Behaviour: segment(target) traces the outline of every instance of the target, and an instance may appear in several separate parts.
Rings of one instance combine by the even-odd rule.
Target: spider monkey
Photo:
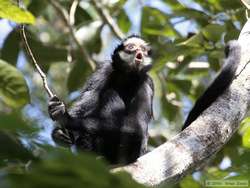
[[[123,40],[115,49],[112,55],[111,62],[104,63],[94,72],[85,85],[77,102],[68,110],[63,103],[55,96],[50,99],[48,109],[51,118],[67,130],[68,134],[61,127],[56,127],[52,132],[52,138],[56,143],[67,146],[76,145],[76,148],[97,153],[98,155],[103,156],[112,164],[125,164],[133,162],[140,156],[146,152],[148,136],[148,125],[153,116],[152,103],[154,92],[154,87],[153,82],[147,73],[152,68],[151,59],[151,46],[137,35],[132,35]]]
[[[68,110],[63,103],[55,96],[50,99],[48,109],[51,118],[67,130],[57,127],[52,131],[52,138],[57,144],[69,146],[74,145],[79,149],[94,152],[104,157],[112,164],[125,164],[133,162],[140,156],[146,153],[148,136],[148,124],[153,116],[152,101],[154,93],[154,85],[152,80],[147,73],[152,67],[151,60],[151,49],[148,43],[136,35],[132,35],[123,40],[115,49],[112,55],[111,63],[103,63],[89,79],[83,88],[80,96],[77,102]],[[227,89],[231,83],[235,75],[236,70],[240,61],[240,46],[237,41],[232,41],[225,49],[225,64],[220,74],[197,101],[188,116],[184,124],[183,129],[187,127]]]

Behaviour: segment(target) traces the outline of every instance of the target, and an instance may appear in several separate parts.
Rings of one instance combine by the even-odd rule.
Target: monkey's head
[[[119,69],[122,71],[127,71],[125,72],[133,71],[145,73],[149,71],[150,70],[152,66],[151,61],[151,48],[148,43],[146,43],[143,39],[136,35],[132,35],[123,40],[116,48],[112,56],[112,61],[114,68]]]

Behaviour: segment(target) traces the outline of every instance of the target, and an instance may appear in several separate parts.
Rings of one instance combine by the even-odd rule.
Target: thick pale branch
[[[242,119],[243,119],[249,108],[250,96],[250,66],[249,62],[250,58],[250,19],[245,25],[238,40],[241,46],[241,62],[237,71],[237,75],[230,87],[223,95],[206,110],[202,114],[199,118],[195,121],[186,129],[177,135],[172,139],[149,153],[141,157],[134,163],[120,169],[124,170],[130,173],[135,180],[144,184],[153,186],[168,182],[176,182],[180,180],[180,178],[196,168],[198,168],[208,159],[222,148],[224,144],[228,141],[237,129]]]
[[[75,15],[77,7],[79,3],[79,1],[78,0],[74,0],[70,8],[69,15],[69,21],[70,25],[74,25],[75,23]]]

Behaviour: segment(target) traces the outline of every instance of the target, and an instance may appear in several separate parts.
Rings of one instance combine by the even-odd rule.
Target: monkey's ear
[[[148,52],[148,56],[152,56],[153,55],[153,51],[151,47]]]

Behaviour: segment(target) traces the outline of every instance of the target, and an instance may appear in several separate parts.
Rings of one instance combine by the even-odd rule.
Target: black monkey
[[[205,91],[201,97],[197,100],[194,106],[190,112],[183,126],[182,130],[183,130],[187,127],[194,121],[195,121],[197,117],[215,101],[230,85],[235,76],[235,73],[238,67],[240,61],[241,53],[241,49],[240,44],[236,41],[230,41],[226,47],[225,50],[225,55],[226,59],[224,61],[224,66],[219,74],[212,83]]]
[[[106,158],[110,163],[115,164],[119,163],[124,164],[133,162],[146,151],[147,147],[148,133],[148,124],[152,118],[153,114],[152,107],[152,100],[154,92],[154,86],[152,80],[147,73],[151,67],[151,49],[148,43],[135,34],[125,39],[115,49],[112,55],[112,62],[102,64],[98,69],[89,79],[83,88],[78,101],[72,106],[70,110],[67,110],[64,104],[56,97],[51,98],[48,107],[51,118],[56,121],[68,131],[66,132],[58,127],[53,130],[52,137],[56,143],[70,146],[74,144],[79,149],[94,152]]]

